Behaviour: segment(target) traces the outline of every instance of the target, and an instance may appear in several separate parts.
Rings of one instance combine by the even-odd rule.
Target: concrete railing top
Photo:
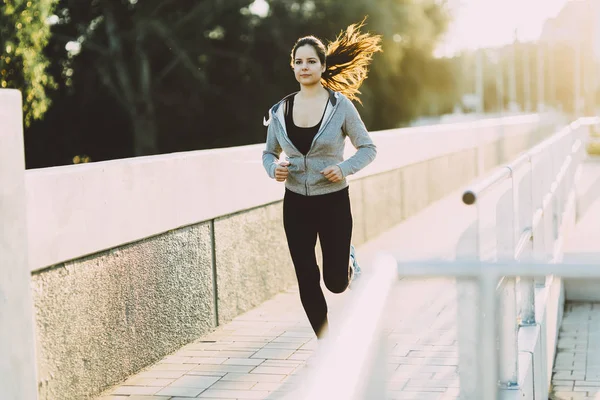
[[[195,151],[32,170],[26,171],[27,207],[31,270],[37,270],[76,258],[129,243],[174,229],[246,210],[281,200],[284,192],[284,186],[268,178],[261,164],[263,144],[219,149]],[[350,180],[391,170],[465,149],[476,147],[504,136],[517,135],[530,130],[547,117],[534,114],[434,126],[389,130],[371,133],[379,151],[376,161],[354,176]],[[346,148],[346,158],[354,153],[354,148],[350,144]]]

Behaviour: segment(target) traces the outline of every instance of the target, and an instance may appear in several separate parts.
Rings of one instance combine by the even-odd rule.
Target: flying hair
[[[360,87],[368,75],[368,69],[374,53],[382,51],[381,42],[381,36],[367,33],[361,33],[360,30],[364,25],[366,18],[360,22],[349,26],[339,34],[335,41],[328,44],[327,49],[319,39],[313,36],[307,36],[299,39],[294,46],[292,53],[292,64],[297,48],[307,44],[314,47],[322,63],[326,65],[326,69],[322,75],[322,83],[324,87],[342,93],[350,99],[362,103],[358,97],[360,93]]]

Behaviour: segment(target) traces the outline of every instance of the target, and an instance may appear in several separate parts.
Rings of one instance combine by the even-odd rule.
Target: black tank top
[[[297,149],[304,155],[306,155],[310,149],[312,142],[320,127],[324,117],[326,106],[319,123],[312,127],[299,127],[294,124],[293,119],[293,108],[295,96],[291,96],[288,100],[286,113],[285,116],[285,120],[288,137]]]

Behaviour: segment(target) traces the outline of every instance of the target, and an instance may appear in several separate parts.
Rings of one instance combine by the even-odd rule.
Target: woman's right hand
[[[284,182],[287,178],[289,172],[288,171],[289,162],[285,161],[283,162],[282,162],[276,167],[275,172],[275,177],[276,181],[280,182]]]

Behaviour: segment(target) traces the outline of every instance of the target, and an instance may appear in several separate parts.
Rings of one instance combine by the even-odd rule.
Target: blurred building
[[[543,42],[556,44],[560,43],[569,44],[581,43],[584,48],[589,45],[594,48],[596,56],[600,56],[600,23],[600,0],[570,0],[563,8],[555,18],[548,19],[544,25],[542,33],[540,38]]]
[[[575,100],[574,101],[576,112],[583,110],[588,113],[595,113],[600,85],[600,0],[570,0],[563,8],[556,17],[548,20],[544,25],[540,40],[554,54],[558,79],[569,79],[568,75],[572,76],[573,85],[570,91]],[[562,97],[566,96],[568,92],[563,92]]]

